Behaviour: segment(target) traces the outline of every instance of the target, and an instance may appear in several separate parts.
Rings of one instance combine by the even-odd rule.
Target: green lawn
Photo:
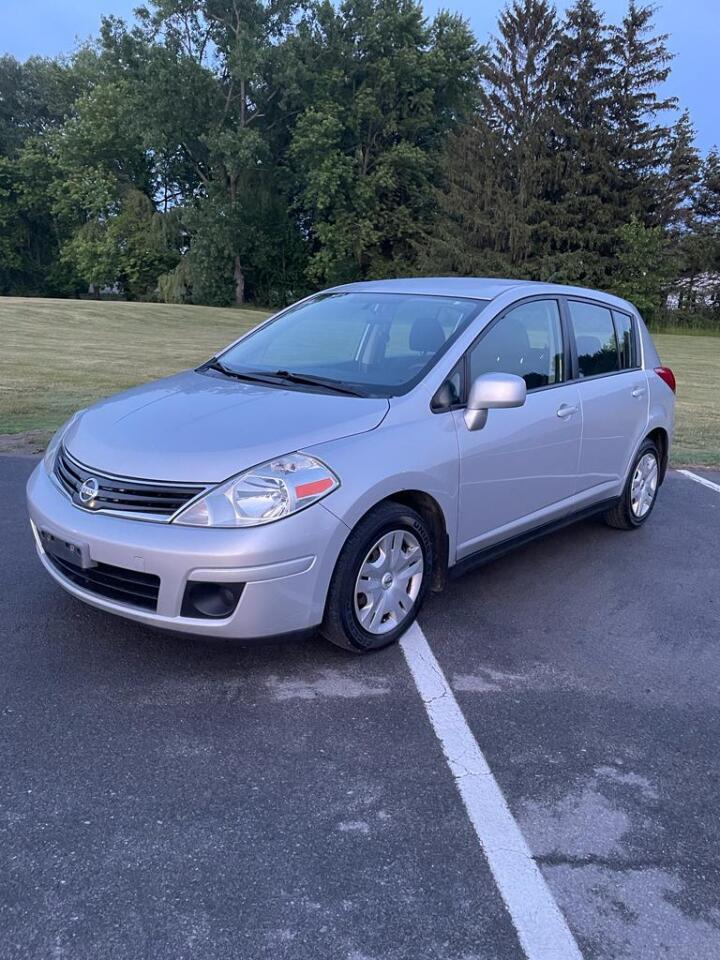
[[[53,430],[75,410],[118,390],[198,364],[263,318],[264,311],[114,302],[0,298],[0,450],[41,450]],[[673,368],[678,380],[678,420],[673,462],[720,466],[720,336],[657,334],[656,340],[663,361]]]
[[[0,449],[42,449],[52,432],[74,411],[119,390],[199,364],[266,316],[266,311],[136,303],[16,298],[0,298]],[[1,435],[24,435],[13,438]]]
[[[677,408],[676,431],[672,451],[672,459],[675,464],[689,464],[713,466],[720,466],[720,336],[708,335],[667,334],[655,334],[654,339],[663,363],[673,368],[677,381]]]

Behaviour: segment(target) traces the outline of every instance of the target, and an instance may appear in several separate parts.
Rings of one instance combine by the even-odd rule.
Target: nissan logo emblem
[[[78,492],[78,497],[82,503],[87,504],[94,500],[96,498],[99,491],[99,483],[94,477],[90,477],[83,482]]]

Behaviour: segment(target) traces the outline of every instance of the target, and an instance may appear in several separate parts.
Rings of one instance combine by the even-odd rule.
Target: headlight
[[[300,511],[321,499],[339,486],[339,480],[321,460],[299,453],[293,453],[256,466],[223,483],[192,504],[173,521],[179,524],[214,527],[246,527],[268,523]]]
[[[76,420],[80,417],[84,410],[80,410],[71,416],[55,433],[49,442],[44,455],[44,464],[48,473],[52,475],[55,465],[55,460],[63,438],[65,434]]]

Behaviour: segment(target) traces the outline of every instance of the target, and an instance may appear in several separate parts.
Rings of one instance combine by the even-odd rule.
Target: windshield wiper
[[[246,381],[270,384],[276,384],[283,381],[303,385],[317,386],[342,394],[360,397],[365,396],[360,392],[335,380],[318,376],[302,374],[281,370],[266,373],[261,371],[238,371],[228,368],[217,358],[213,358],[202,368],[216,370],[227,376]]]
[[[338,393],[359,397],[365,396],[361,392],[346,385],[336,380],[308,374],[302,374],[283,370],[279,370],[266,375],[275,379],[305,385],[316,386],[323,387]]]
[[[235,374],[230,370],[217,358],[213,357],[199,368],[199,370],[207,370],[209,369],[216,370],[228,376],[232,376]]]
[[[259,373],[239,371],[233,370],[227,367],[216,357],[205,363],[201,369],[211,369],[216,370],[229,377],[247,381],[264,383],[269,384],[277,383],[277,378],[273,375]]]

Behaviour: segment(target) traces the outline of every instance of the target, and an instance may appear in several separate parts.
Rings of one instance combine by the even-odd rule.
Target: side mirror
[[[527,390],[524,379],[516,375],[503,373],[488,373],[477,377],[471,385],[464,415],[467,428],[472,431],[482,429],[487,421],[487,414],[489,409],[519,407],[525,403]]]

